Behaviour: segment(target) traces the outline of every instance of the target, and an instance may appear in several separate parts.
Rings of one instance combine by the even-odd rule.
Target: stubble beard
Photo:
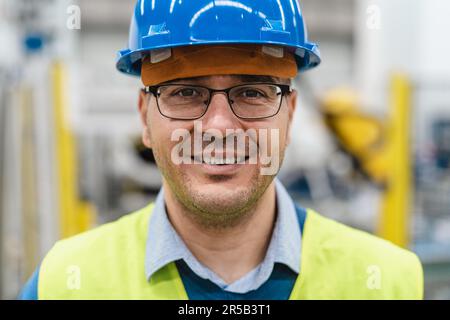
[[[258,202],[272,182],[276,175],[261,175],[258,168],[249,179],[250,183],[248,187],[238,186],[232,190],[221,191],[220,194],[205,190],[200,190],[196,188],[194,183],[189,175],[170,162],[170,158],[162,158],[158,150],[154,150],[154,154],[156,162],[175,199],[183,209],[183,214],[196,224],[206,229],[223,230],[229,229],[241,224],[250,219],[255,210],[256,206]],[[212,182],[220,183],[229,178],[224,176],[211,176]]]

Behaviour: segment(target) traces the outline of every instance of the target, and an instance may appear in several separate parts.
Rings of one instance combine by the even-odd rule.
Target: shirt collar
[[[284,187],[278,179],[275,179],[276,194],[277,202],[277,217],[270,244],[269,243],[268,253],[273,252],[275,253],[274,260],[276,262],[285,264],[292,270],[297,273],[299,273],[300,266],[301,246],[301,233],[294,202]]]
[[[204,279],[210,273],[190,252],[171,224],[166,214],[163,187],[157,196],[152,214],[149,223],[146,247],[145,268],[147,279],[150,279],[154,273],[169,263],[182,259],[200,276]],[[264,260],[261,264],[262,269],[267,269],[267,273],[271,273],[274,263],[282,263],[298,274],[300,270],[301,240],[301,235],[294,203],[284,187],[276,178],[275,182],[277,205],[277,216],[271,240]]]

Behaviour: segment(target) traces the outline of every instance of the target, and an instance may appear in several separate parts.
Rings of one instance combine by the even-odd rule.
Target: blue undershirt
[[[301,257],[301,232],[299,228],[294,202],[280,181],[275,177],[274,181],[276,200],[276,214],[272,232],[263,260],[256,266],[238,279],[231,282],[226,282],[217,274],[197,259],[180,236],[170,221],[166,207],[164,189],[161,189],[154,203],[153,212],[149,221],[145,261],[145,270],[148,281],[159,270],[168,265],[182,259],[193,272],[201,278],[209,280],[227,292],[244,294],[259,288],[269,279],[276,263],[284,264],[298,275],[300,271]]]
[[[201,278],[192,271],[183,260],[177,260],[176,265],[182,279],[188,297],[192,300],[288,300],[298,276],[299,275],[283,263],[275,263],[271,274],[268,280],[257,289],[244,294],[229,292],[224,290],[209,280]],[[300,207],[296,206],[295,207],[301,233],[303,234],[303,228],[306,217],[306,210]]]

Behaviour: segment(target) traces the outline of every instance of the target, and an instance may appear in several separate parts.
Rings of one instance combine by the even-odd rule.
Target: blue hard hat
[[[298,70],[303,71],[317,66],[321,62],[318,46],[307,39],[306,26],[297,0],[138,0],[136,4],[130,27],[128,48],[118,52],[116,68],[126,74],[141,75],[141,61],[151,50],[189,45],[226,44],[255,44],[283,46],[295,54]]]

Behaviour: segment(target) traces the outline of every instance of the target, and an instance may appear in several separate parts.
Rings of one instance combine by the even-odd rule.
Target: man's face
[[[215,227],[225,227],[237,224],[254,206],[270,184],[277,173],[263,174],[262,168],[269,166],[261,163],[260,157],[256,157],[256,163],[249,163],[248,157],[246,163],[228,164],[186,163],[176,164],[173,160],[173,149],[180,145],[180,139],[172,139],[172,134],[181,129],[190,135],[192,144],[190,142],[192,156],[198,155],[194,149],[194,137],[201,137],[202,152],[212,142],[202,138],[204,133],[213,129],[222,135],[223,145],[220,140],[221,149],[210,149],[212,157],[222,157],[222,154],[254,156],[249,154],[249,143],[255,145],[260,156],[262,151],[273,161],[281,165],[286,147],[289,140],[289,130],[296,103],[296,91],[283,97],[279,112],[273,117],[256,120],[244,120],[237,117],[230,108],[226,95],[221,92],[213,95],[207,111],[202,117],[196,120],[175,120],[162,116],[158,109],[156,98],[151,94],[140,93],[139,106],[143,126],[143,143],[153,150],[156,162],[163,176],[165,188],[169,187],[176,200],[189,212],[194,213],[194,218],[204,225]],[[173,81],[176,83],[191,84],[217,89],[224,89],[249,82],[242,76],[218,75]],[[243,132],[256,131],[256,140],[246,138],[245,148],[238,150],[236,139],[233,150],[227,149],[225,141],[231,130],[239,130]],[[274,79],[273,83],[281,83]]]

